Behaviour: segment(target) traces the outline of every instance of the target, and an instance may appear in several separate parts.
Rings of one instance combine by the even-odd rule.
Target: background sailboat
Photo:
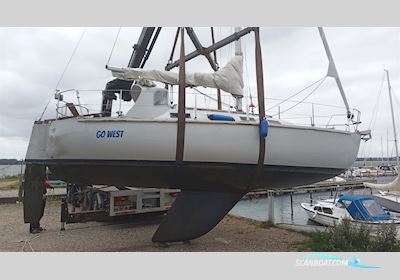
[[[392,182],[385,184],[377,184],[365,182],[364,185],[367,187],[380,190],[380,192],[374,195],[375,199],[383,206],[392,211],[400,212],[400,173]],[[389,71],[385,70],[386,74],[388,89],[389,98],[391,111],[393,130],[395,151],[396,151],[396,157],[397,171],[399,167],[399,158],[397,142],[396,126],[392,98],[392,90],[389,75]]]

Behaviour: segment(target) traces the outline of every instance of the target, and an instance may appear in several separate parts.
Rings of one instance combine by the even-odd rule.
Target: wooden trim
[[[254,32],[255,36],[255,48],[256,70],[257,94],[258,100],[259,122],[259,127],[261,126],[261,122],[265,117],[264,94],[263,68],[262,65],[262,57],[260,41],[259,28],[255,28]],[[265,157],[265,142],[266,144],[265,138],[259,135],[259,152],[256,172],[254,180],[256,182],[261,173],[264,165]]]
[[[66,103],[67,108],[68,108],[74,117],[76,117],[80,116],[80,115],[75,106],[73,103]]]

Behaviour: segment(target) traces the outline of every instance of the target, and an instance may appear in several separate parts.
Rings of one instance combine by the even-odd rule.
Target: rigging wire
[[[342,109],[346,109],[346,107],[336,105],[326,104],[322,103],[314,102],[303,101],[302,103],[305,104],[313,104],[315,105],[328,107],[333,108]],[[267,100],[281,101],[285,99],[277,98],[268,97],[264,99]],[[285,100],[285,102],[290,102],[294,103],[301,102],[298,100]],[[350,108],[353,109],[355,108]]]
[[[381,96],[385,79],[385,73],[383,72],[376,101],[373,110],[370,122],[369,121],[368,129],[372,130],[373,129],[375,128],[378,112]],[[362,154],[364,158],[364,162],[365,164],[367,154],[369,158],[372,146],[372,141],[368,141],[371,143],[369,143],[368,152],[366,146],[367,146],[367,142],[364,142],[364,144],[362,150],[360,154]]]
[[[56,200],[55,195],[55,191],[53,187],[49,192],[49,194],[46,194],[46,208],[44,211],[45,222],[43,226],[44,230],[46,230],[49,224],[50,219],[52,212],[51,207],[52,209],[51,202],[52,202]],[[29,233],[26,239],[21,241],[24,242],[24,243],[21,249],[21,252],[25,252],[24,248],[28,245],[29,247],[31,252],[35,252],[35,251],[31,243],[34,240],[36,240],[40,238],[44,233],[45,232],[40,233],[33,236]]]
[[[290,99],[294,97],[318,83],[321,82],[321,84],[317,86],[317,88],[321,85],[324,80],[326,79],[327,75],[325,75],[325,76],[316,81],[309,85],[305,87],[299,91],[284,99],[280,102],[279,103],[272,106],[267,109],[266,111],[268,111],[279,106],[280,105],[288,101],[290,101]],[[298,103],[305,101],[303,100],[305,99],[298,101]],[[317,89],[315,89],[311,92],[313,92]],[[297,103],[296,107],[298,105]]]
[[[63,78],[74,56],[85,34],[87,29],[87,27],[85,27],[70,57],[55,87],[55,89],[56,91]],[[50,96],[48,101],[44,109],[39,118],[39,120],[41,120],[53,96],[53,92]]]
[[[383,84],[385,80],[385,76],[383,72],[383,74],[379,90],[376,102],[373,110],[373,114],[372,114],[370,122],[368,128],[371,129],[371,125],[373,121],[373,127],[375,127],[376,120],[377,118],[380,101],[380,99],[382,92],[383,88]]]
[[[191,88],[204,96],[204,97],[217,102],[218,101],[217,98],[215,98],[209,95],[198,90],[197,88],[193,87]],[[222,101],[221,100],[221,104],[227,106],[232,109],[235,108],[235,107],[229,104]]]
[[[122,28],[123,27],[119,27],[119,28],[116,35],[111,51],[108,59],[106,65],[109,65],[112,55],[114,51],[114,49],[116,45],[120,32]]]
[[[319,83],[313,90],[297,103],[285,110],[280,112],[279,114],[285,113],[286,112],[292,109],[302,103],[316,91],[323,83],[327,77],[326,75],[325,77],[316,82],[320,82]],[[278,113],[274,115],[273,116],[279,115],[278,114]]]
[[[398,105],[399,106],[400,106],[400,102],[395,93],[394,89],[392,87],[391,91],[392,89],[392,96],[393,96],[395,100]]]

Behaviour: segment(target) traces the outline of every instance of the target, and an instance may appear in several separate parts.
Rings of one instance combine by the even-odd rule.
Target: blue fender
[[[262,138],[266,138],[268,135],[268,131],[269,125],[268,120],[264,117],[265,118],[261,119],[259,127],[260,131],[260,137]]]

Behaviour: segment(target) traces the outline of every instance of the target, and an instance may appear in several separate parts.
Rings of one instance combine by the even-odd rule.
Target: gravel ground
[[[179,243],[166,246],[152,243],[151,238],[162,218],[135,219],[123,222],[110,222],[106,223],[92,222],[81,224],[72,224],[66,225],[66,231],[60,231],[60,207],[53,202],[51,206],[47,206],[40,225],[48,229],[39,235],[28,234],[28,224],[23,223],[22,205],[0,205],[0,251],[112,251],[157,251],[161,252],[168,251],[253,251],[297,251],[295,243],[307,239],[307,237],[299,233],[276,228],[262,228],[258,222],[231,216],[225,217],[216,228],[204,236],[189,243]]]

